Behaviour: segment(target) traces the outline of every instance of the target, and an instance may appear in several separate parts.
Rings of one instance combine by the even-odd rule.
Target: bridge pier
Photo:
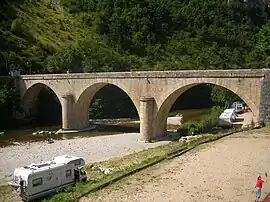
[[[73,122],[74,122],[73,117],[73,104],[74,100],[73,95],[69,94],[66,94],[62,96],[62,129],[65,130],[69,130],[74,129]]]
[[[151,142],[153,137],[153,133],[154,115],[154,98],[152,97],[144,97],[140,98],[140,140],[146,142]]]

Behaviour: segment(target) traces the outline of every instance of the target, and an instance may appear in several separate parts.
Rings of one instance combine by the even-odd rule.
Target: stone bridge
[[[134,104],[138,112],[140,119],[140,138],[146,141],[161,138],[167,133],[167,118],[170,110],[173,104],[180,95],[187,90],[199,84],[208,83],[218,85],[230,90],[236,94],[246,102],[253,112],[253,119],[255,123],[261,121],[268,122],[270,119],[270,70],[264,69],[243,69],[239,70],[212,70],[190,71],[169,71],[119,72],[97,73],[44,74],[36,75],[22,75],[18,77],[18,81],[22,103],[26,115],[29,112],[41,89],[45,86],[49,87],[57,96],[62,106],[62,130],[79,130],[89,127],[89,116],[88,108],[94,96],[100,89],[106,85],[111,84],[116,86],[123,90],[130,98]]]

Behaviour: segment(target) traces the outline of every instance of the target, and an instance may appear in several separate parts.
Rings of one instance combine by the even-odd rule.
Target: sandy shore
[[[149,148],[168,143],[168,141],[164,141],[153,143],[146,143],[138,141],[139,135],[138,133],[129,133],[125,134],[114,135],[85,138],[55,141],[53,144],[47,144],[47,142],[41,142],[29,143],[24,145],[8,146],[10,147],[0,148],[0,184],[5,183],[11,179],[13,171],[17,167],[24,166],[31,163],[38,162],[45,160],[50,160],[57,155],[68,154],[83,157],[86,161],[88,163],[101,161],[109,159],[109,158],[118,157]]]
[[[101,201],[108,201],[145,202],[151,201],[166,202],[198,202],[214,202],[218,201],[227,202],[243,202],[254,201],[255,193],[254,189],[256,177],[259,173],[270,172],[270,140],[269,127],[263,129],[240,133],[228,137],[213,143],[200,146],[196,149],[170,161],[163,162],[155,166],[124,179],[96,193],[92,194],[87,198],[82,198],[80,202]],[[262,198],[270,191],[270,182],[263,186]]]

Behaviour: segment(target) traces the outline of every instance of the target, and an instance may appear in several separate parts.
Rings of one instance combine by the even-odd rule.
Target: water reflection
[[[90,137],[107,135],[111,135],[123,133],[139,133],[139,124],[125,123],[120,123],[118,124],[93,124],[93,129],[86,131],[77,133],[61,134],[52,134],[46,133],[40,134],[36,134],[37,131],[50,131],[55,132],[61,127],[59,126],[41,127],[29,129],[15,130],[4,131],[4,135],[0,135],[0,147],[11,145],[17,142],[25,143],[26,142],[31,142],[42,141],[46,140],[50,138],[57,140],[66,139],[70,139],[84,137]]]

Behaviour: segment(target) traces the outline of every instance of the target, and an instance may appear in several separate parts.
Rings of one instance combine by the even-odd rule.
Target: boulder
[[[50,144],[54,143],[54,140],[51,138],[50,137],[47,141],[49,145]]]
[[[105,175],[113,173],[114,169],[113,168],[109,168],[97,167],[101,172],[105,174]],[[97,168],[94,166],[91,168],[93,169]],[[94,168],[94,167],[95,167],[96,168]]]
[[[108,174],[114,173],[113,172],[114,169],[110,168],[105,168],[107,169],[104,169],[103,173],[107,175]]]

